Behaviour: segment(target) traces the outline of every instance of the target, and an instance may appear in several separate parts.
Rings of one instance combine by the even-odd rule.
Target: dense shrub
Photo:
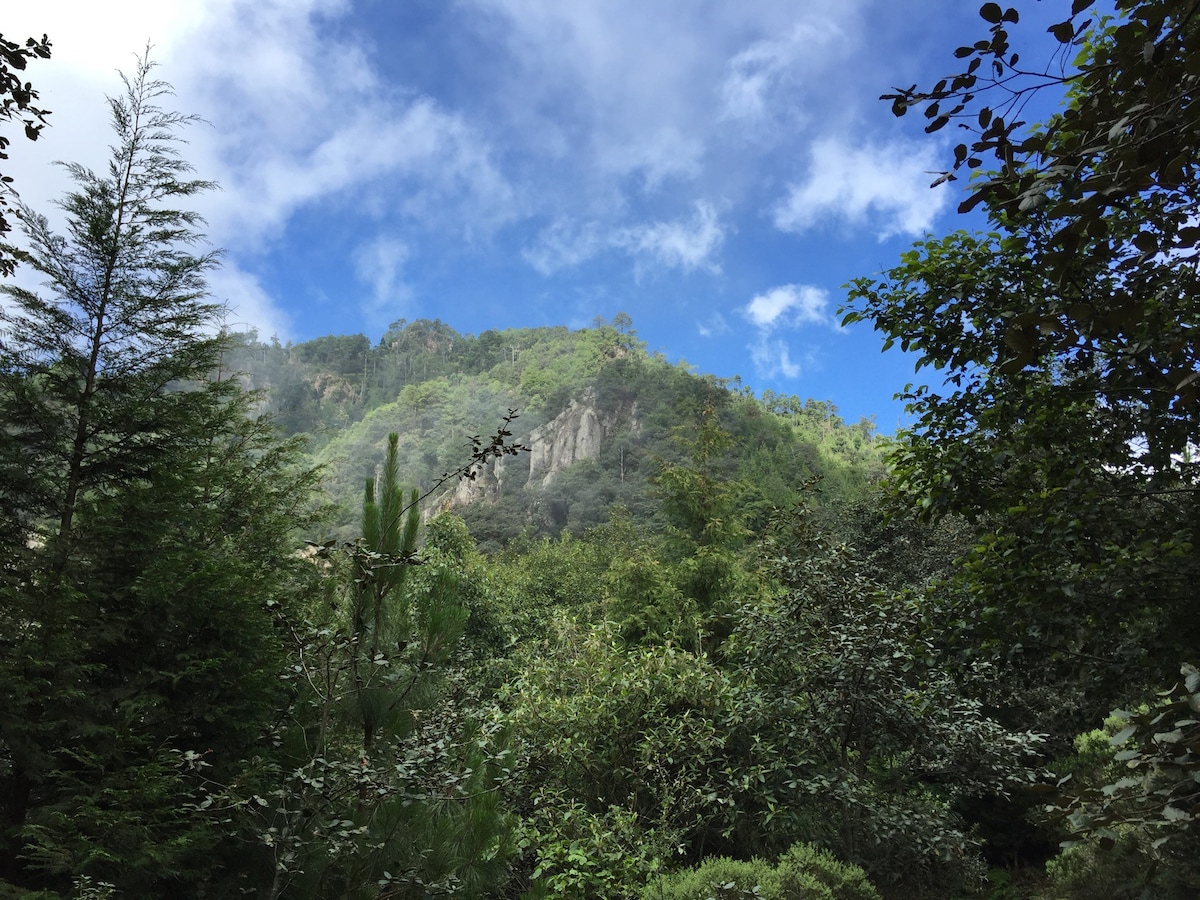
[[[735,898],[756,898],[760,900],[878,900],[880,896],[859,867],[840,862],[827,852],[811,845],[800,843],[793,846],[781,856],[776,866],[758,858],[742,861],[719,857],[710,858],[698,866],[668,875],[647,886],[642,895],[643,900],[723,900]]]

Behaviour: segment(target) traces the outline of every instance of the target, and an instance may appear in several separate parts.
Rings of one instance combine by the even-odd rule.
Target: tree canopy
[[[954,122],[971,135],[954,149],[953,167],[939,181],[974,171],[962,209],[986,214],[986,232],[961,231],[920,242],[884,275],[851,283],[845,320],[870,319],[886,341],[920,354],[918,365],[944,380],[905,393],[917,420],[890,453],[896,495],[931,518],[960,513],[976,521],[980,536],[941,601],[944,620],[977,650],[989,647],[1017,683],[1025,712],[1056,726],[1060,742],[1119,703],[1140,701],[1200,655],[1200,634],[1194,614],[1200,543],[1196,449],[1200,441],[1200,359],[1197,355],[1200,127],[1195,98],[1200,79],[1200,3],[1162,0],[1117,0],[1112,14],[1098,14],[1080,0],[1049,31],[1061,47],[1048,67],[1031,66],[1015,49],[1021,29],[1019,11],[986,2],[979,11],[989,35],[954,52],[966,67],[926,89],[911,88],[884,95],[897,115],[922,106],[932,133]],[[1038,124],[1022,120],[1032,95],[1058,90],[1062,104]],[[1191,805],[1166,799],[1160,817],[1194,822]]]

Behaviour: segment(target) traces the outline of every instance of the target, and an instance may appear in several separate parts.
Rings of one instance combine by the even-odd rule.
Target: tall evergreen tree
[[[27,206],[21,212],[32,267],[45,278],[42,292],[2,284],[8,302],[0,313],[0,553],[0,876],[29,885],[63,888],[83,877],[110,883],[129,896],[184,894],[210,887],[228,835],[213,819],[189,809],[198,766],[227,784],[247,775],[259,736],[279,704],[280,650],[268,600],[282,600],[295,567],[288,538],[307,502],[311,475],[295,466],[295,447],[278,443],[268,423],[252,418],[252,400],[221,367],[220,305],[209,300],[205,279],[218,257],[204,246],[199,215],[178,205],[213,186],[195,178],[178,152],[179,130],[192,120],[158,105],[170,92],[144,60],[110,107],[116,138],[106,174],[67,164],[76,187],[59,203],[67,218],[65,235]]]
[[[332,544],[318,549],[318,557],[328,575],[329,601],[307,621],[293,623],[295,679],[302,687],[280,739],[286,754],[280,766],[278,786],[263,803],[248,806],[270,855],[273,878],[264,898],[479,897],[502,882],[507,870],[509,819],[499,802],[497,756],[503,753],[487,727],[447,701],[446,676],[471,612],[461,601],[458,579],[449,567],[421,560],[416,551],[420,519],[416,490],[406,499],[399,483],[398,436],[392,433],[380,477],[366,480],[361,539],[336,551]],[[432,568],[417,586],[412,575],[415,565]],[[474,461],[504,451],[477,447]]]

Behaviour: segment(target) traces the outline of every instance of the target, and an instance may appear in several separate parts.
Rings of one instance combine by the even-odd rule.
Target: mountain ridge
[[[286,433],[309,436],[313,461],[324,466],[327,490],[343,511],[356,508],[364,482],[381,463],[388,433],[399,433],[401,472],[422,493],[433,489],[426,512],[450,508],[463,517],[484,545],[501,545],[520,532],[556,534],[565,528],[577,531],[604,522],[617,506],[653,522],[657,514],[654,480],[663,465],[678,465],[696,456],[695,438],[704,421],[728,435],[727,447],[702,463],[720,477],[744,483],[747,505],[762,508],[794,502],[803,486],[816,479],[827,496],[853,495],[884,473],[874,422],[844,423],[832,403],[765,392],[757,397],[738,380],[705,375],[646,350],[625,316],[620,328],[599,321],[590,328],[571,330],[561,326],[463,335],[436,319],[395,323],[374,347],[364,335],[335,335],[295,345],[263,344],[252,334],[238,336],[234,364],[267,398],[265,406]],[[509,410],[518,411],[512,439],[530,452],[492,462],[474,478],[434,489],[441,475],[455,470],[469,457],[468,437],[489,434]],[[356,525],[345,511],[336,523],[341,534],[350,535]]]

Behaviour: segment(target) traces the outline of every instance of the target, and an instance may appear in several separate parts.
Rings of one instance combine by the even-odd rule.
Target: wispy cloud
[[[649,223],[629,228],[617,233],[614,244],[663,268],[675,268],[687,271],[699,268],[714,272],[719,272],[719,266],[712,258],[724,239],[725,232],[712,205],[701,200],[694,204],[695,211],[691,219]]]
[[[644,138],[627,143],[606,148],[601,158],[603,168],[619,176],[637,177],[644,192],[656,192],[668,179],[694,179],[702,170],[703,142],[694,137],[685,136],[675,127],[664,127],[652,132]]]
[[[835,321],[828,310],[829,300],[827,291],[810,285],[787,284],[772,288],[754,297],[743,311],[747,318],[759,328],[768,331],[781,327],[795,327],[806,324],[833,325]]]
[[[852,145],[842,139],[826,138],[813,145],[808,176],[789,188],[786,196],[773,210],[774,225],[784,231],[800,233],[826,222],[872,227],[880,240],[902,234],[919,236],[929,229],[949,200],[944,188],[930,189],[931,171],[938,167],[938,148],[927,143],[917,144],[900,143]]]
[[[713,204],[697,200],[692,217],[622,226],[606,231],[597,223],[581,225],[567,221],[555,223],[543,231],[524,252],[525,260],[545,276],[576,266],[607,252],[621,252],[634,258],[638,271],[675,269],[687,272],[698,269],[717,273],[721,268],[714,258],[726,235]]]
[[[522,253],[524,259],[536,270],[544,276],[550,276],[562,270],[577,267],[612,247],[612,239],[603,234],[596,223],[580,224],[570,220],[559,220],[542,230],[533,243],[525,248]]]
[[[411,290],[403,279],[404,265],[410,254],[408,246],[401,240],[391,237],[381,236],[355,250],[353,260],[356,277],[371,288],[372,308],[397,305],[410,299]]]
[[[787,343],[776,335],[778,331],[795,329],[807,325],[836,327],[836,321],[829,310],[829,297],[826,291],[810,285],[787,284],[774,287],[754,297],[740,312],[756,327],[755,341],[748,345],[757,374],[769,378],[777,377],[794,378],[801,374],[802,366],[793,360]]]
[[[772,340],[764,337],[749,347],[756,374],[765,378],[796,378],[802,373],[802,367],[790,359],[790,350],[782,340]]]
[[[43,102],[55,112],[38,149],[100,169],[105,143],[103,95],[121,91],[114,69],[132,70],[148,36],[159,75],[173,83],[177,97],[166,101],[172,107],[198,114],[210,124],[188,128],[186,157],[200,175],[220,182],[222,190],[197,199],[213,242],[228,248],[221,289],[238,308],[234,314],[269,332],[284,328],[290,318],[244,269],[249,258],[269,251],[301,212],[325,204],[324,214],[352,215],[386,229],[402,218],[461,242],[490,234],[517,215],[516,192],[495,163],[489,140],[461,115],[428,96],[386,83],[362,47],[330,26],[353,10],[348,0],[209,0],[203,4],[123,3],[123,15],[115,18],[108,7],[48,0],[28,20],[11,22],[17,31],[41,34],[44,15],[54,43],[54,58],[36,75]],[[42,207],[68,187],[60,172],[43,167],[20,179],[30,201]],[[131,38],[130,20],[146,31]]]
[[[729,324],[723,315],[718,311],[713,311],[704,321],[697,323],[697,330],[700,336],[707,338],[714,337],[728,333],[731,329]]]
[[[846,37],[846,32],[835,19],[814,17],[795,22],[783,36],[758,40],[736,53],[727,63],[727,71],[718,91],[721,103],[721,117],[744,123],[757,123],[776,115],[792,101],[791,94],[807,68],[811,70],[828,48],[837,44]]]
[[[512,190],[490,161],[486,145],[459,119],[423,98],[402,109],[368,108],[359,110],[332,132],[302,147],[273,146],[253,155],[251,164],[228,169],[225,179],[229,188],[210,217],[219,230],[244,240],[275,236],[303,206],[327,199],[355,204],[357,210],[381,218],[405,217],[462,237],[497,226],[513,216]],[[275,144],[266,132],[250,136],[257,142]],[[459,215],[468,208],[472,215]]]
[[[229,314],[227,324],[234,330],[256,329],[264,340],[275,335],[285,340],[292,332],[292,319],[282,308],[277,299],[271,295],[258,278],[234,266],[225,264],[212,271],[208,277],[210,293],[215,300],[228,306]]]

